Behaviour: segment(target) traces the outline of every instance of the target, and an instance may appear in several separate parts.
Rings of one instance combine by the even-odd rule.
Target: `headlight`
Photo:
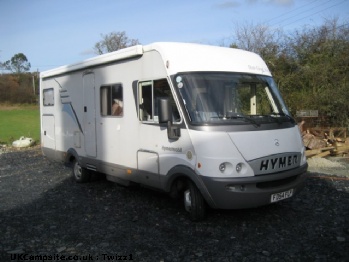
[[[234,175],[235,172],[235,174],[244,175],[246,172],[246,166],[244,163],[240,162],[235,165],[235,169],[233,164],[229,162],[224,162],[220,164],[219,164],[218,168],[220,172],[225,174],[226,175]]]
[[[226,168],[226,164],[225,163],[221,163],[219,166],[219,170],[222,172],[224,172]]]
[[[236,170],[239,174],[241,172],[242,168],[242,163],[238,163],[236,166]]]

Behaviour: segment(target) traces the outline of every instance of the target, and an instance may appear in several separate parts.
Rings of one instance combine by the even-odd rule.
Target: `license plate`
[[[293,193],[293,189],[288,190],[283,192],[277,193],[271,195],[271,203],[277,202],[288,198],[292,197]]]

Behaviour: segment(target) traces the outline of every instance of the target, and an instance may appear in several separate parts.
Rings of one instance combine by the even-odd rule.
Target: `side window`
[[[123,89],[121,84],[113,84],[115,85],[111,85],[101,86],[100,90],[100,94],[101,114],[103,116],[123,116]]]
[[[49,89],[44,89],[43,92],[43,105],[46,106],[53,106],[54,104],[54,89],[52,88],[47,88]]]
[[[139,98],[139,119],[142,121],[154,122],[158,122],[158,106],[157,102],[158,98],[162,98],[166,97],[169,98],[172,106],[173,118],[173,122],[180,122],[180,116],[176,105],[170,88],[168,83],[166,79],[159,79],[161,80],[148,81],[144,82],[140,82],[138,88],[139,88],[138,92]]]

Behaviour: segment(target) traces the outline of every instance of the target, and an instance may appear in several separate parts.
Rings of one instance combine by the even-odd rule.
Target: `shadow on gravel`
[[[115,261],[119,258],[137,261],[302,261],[348,261],[349,219],[349,182],[345,180],[322,179],[317,177],[309,178],[303,191],[292,199],[276,204],[255,209],[226,211],[220,210],[210,210],[206,221],[194,224],[188,218],[180,203],[161,193],[142,188],[124,188],[103,180],[85,184],[76,184],[70,176],[70,170],[61,164],[48,161],[39,154],[14,156],[7,153],[0,156],[0,160],[6,162],[0,169],[0,256],[1,261],[19,260],[26,255],[41,256],[70,255],[70,260],[93,261]],[[20,164],[12,159],[27,158]]]

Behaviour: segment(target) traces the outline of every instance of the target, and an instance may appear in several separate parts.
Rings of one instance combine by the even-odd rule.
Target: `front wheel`
[[[204,199],[202,195],[198,189],[195,184],[190,181],[189,181],[187,189],[184,192],[184,203],[185,209],[188,213],[189,211],[190,219],[193,221],[199,221],[203,220],[206,216],[206,204]]]
[[[81,166],[77,160],[74,160],[73,165],[73,171],[72,169],[73,176],[76,182],[80,183],[84,183],[90,181],[90,175],[86,169],[82,167]]]

